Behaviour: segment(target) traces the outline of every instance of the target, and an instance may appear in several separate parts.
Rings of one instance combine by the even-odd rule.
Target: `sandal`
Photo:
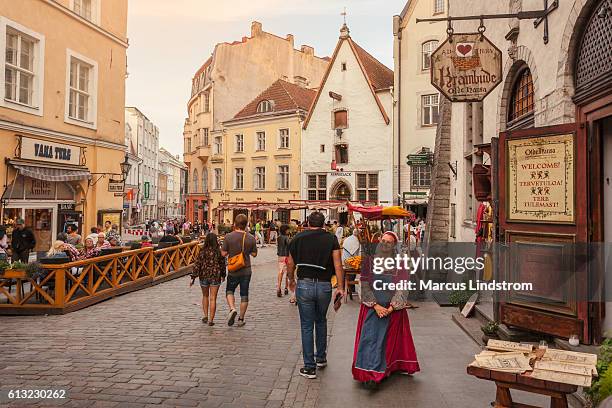
[[[209,323],[208,321],[208,326],[213,326],[216,324],[212,321],[210,321]]]
[[[202,323],[206,324],[207,322],[208,324],[208,317],[202,317],[201,319]]]
[[[284,291],[284,295],[288,295],[289,291],[288,292],[288,288],[285,288]]]
[[[278,289],[277,292],[277,297],[282,297],[282,293],[280,289]]]
[[[291,298],[289,302],[293,304],[296,304],[297,303],[295,298]]]

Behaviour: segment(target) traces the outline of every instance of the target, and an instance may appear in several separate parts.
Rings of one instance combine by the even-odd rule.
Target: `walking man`
[[[324,228],[325,216],[320,212],[312,212],[308,218],[308,228],[296,235],[290,244],[287,265],[290,289],[295,290],[300,318],[304,367],[300,369],[300,375],[310,379],[316,378],[316,369],[325,367],[327,363],[327,312],[332,296],[331,277],[335,273],[337,277],[337,288],[334,300],[338,296],[344,296],[344,271],[342,266],[340,245],[335,235],[328,233]],[[297,285],[295,278],[296,267],[297,269]]]
[[[240,312],[236,326],[241,327],[245,324],[244,320],[248,305],[249,286],[251,277],[251,257],[257,257],[257,246],[255,238],[250,234],[245,231],[248,221],[247,216],[243,214],[236,215],[234,223],[235,230],[226,235],[222,247],[221,255],[228,257],[230,259],[242,253],[243,259],[242,267],[231,272],[228,268],[228,273],[226,287],[226,298],[230,311],[228,317],[228,326],[234,326],[237,313],[235,305],[235,298],[234,294],[237,287],[240,286]]]
[[[36,240],[32,231],[28,228],[24,226],[24,220],[20,218],[16,221],[14,230],[12,234],[12,238],[11,242],[12,248],[12,261],[14,262],[19,261],[23,263],[28,263],[29,255],[30,251],[36,246]]]

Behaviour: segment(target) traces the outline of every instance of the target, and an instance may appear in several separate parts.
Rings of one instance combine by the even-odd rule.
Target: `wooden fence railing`
[[[161,249],[145,248],[120,252],[80,261],[54,265],[43,265],[46,272],[39,277],[0,278],[0,314],[62,314],[83,308],[120,294],[133,291],[188,274],[199,252],[200,247],[197,241]]]

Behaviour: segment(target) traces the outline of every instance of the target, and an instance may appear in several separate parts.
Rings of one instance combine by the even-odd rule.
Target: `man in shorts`
[[[234,294],[237,287],[240,286],[240,312],[237,324],[238,327],[244,326],[245,315],[248,307],[248,301],[249,287],[251,276],[251,257],[257,257],[257,245],[254,237],[246,232],[246,228],[248,221],[247,216],[243,214],[236,215],[234,223],[235,230],[225,236],[221,252],[223,256],[232,257],[242,252],[245,260],[245,267],[234,271],[228,272],[226,287],[226,298],[230,311],[228,317],[228,326],[234,326],[237,313],[235,306],[235,298]]]

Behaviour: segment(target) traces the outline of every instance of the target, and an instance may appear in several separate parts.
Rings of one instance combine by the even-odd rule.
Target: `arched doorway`
[[[347,201],[351,201],[352,194],[352,190],[349,183],[343,179],[338,179],[333,185],[330,192],[330,200]],[[329,220],[336,220],[342,225],[346,225],[348,222],[348,212],[339,212],[335,208],[330,211]]]

